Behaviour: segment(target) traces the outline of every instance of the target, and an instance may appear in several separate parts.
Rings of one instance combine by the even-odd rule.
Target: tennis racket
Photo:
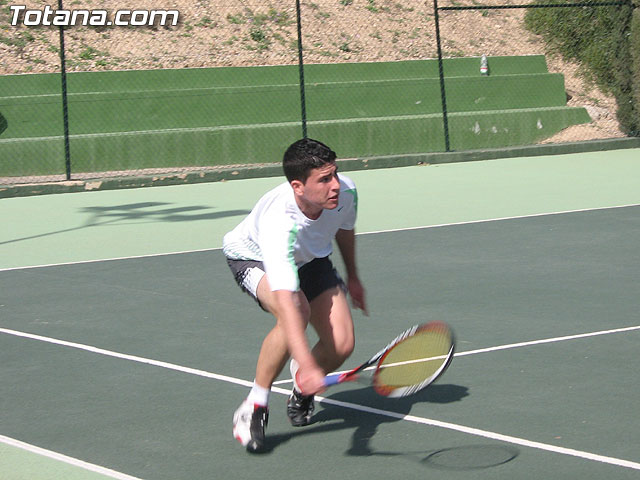
[[[385,347],[360,366],[348,372],[326,375],[325,380],[326,387],[358,379],[360,373],[366,370],[374,370],[372,381],[374,390],[381,395],[394,398],[408,396],[416,393],[435,381],[448,367],[454,355],[454,335],[448,325],[442,322],[431,322],[414,326],[400,334]]]

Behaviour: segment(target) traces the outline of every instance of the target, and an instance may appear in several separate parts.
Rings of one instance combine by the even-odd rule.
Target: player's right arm
[[[324,390],[324,372],[318,365],[311,352],[305,332],[308,321],[308,314],[309,310],[306,298],[300,291],[276,290],[272,292],[274,303],[274,314],[284,333],[290,355],[298,362],[299,368],[296,381],[304,394],[314,394]]]
[[[268,308],[275,317],[285,336],[289,353],[299,364],[297,384],[305,394],[319,393],[324,387],[324,373],[320,368],[312,355],[305,332],[310,316],[310,309],[307,299],[300,289],[297,266],[294,253],[296,248],[298,227],[293,219],[282,215],[274,209],[261,218],[260,243],[270,291],[264,294],[270,298]]]

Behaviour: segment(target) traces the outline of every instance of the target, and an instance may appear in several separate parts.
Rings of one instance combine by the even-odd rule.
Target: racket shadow
[[[364,411],[323,402],[319,402],[317,406],[318,412],[312,417],[312,423],[308,426],[294,431],[281,434],[267,435],[264,453],[270,453],[275,449],[293,439],[303,435],[318,434],[343,430],[353,430],[350,446],[344,454],[356,456],[368,456],[378,454],[370,447],[370,442],[381,424],[400,421],[400,418],[374,414]],[[340,391],[324,397],[329,400],[383,410],[402,415],[409,414],[414,404],[422,403],[434,403],[443,404],[457,402],[469,395],[467,387],[449,384],[431,386],[413,396],[392,399],[376,395],[371,387]]]

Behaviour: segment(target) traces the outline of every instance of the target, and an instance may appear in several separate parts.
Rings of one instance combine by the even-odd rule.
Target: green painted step
[[[278,161],[283,147],[301,136],[298,71],[296,66],[83,73],[69,74],[69,113],[73,172],[83,172],[272,162]],[[444,144],[437,62],[421,61],[349,64],[309,65],[305,70],[309,135],[330,142],[343,157],[354,157],[444,151]],[[457,150],[533,144],[571,125],[591,121],[585,109],[567,108],[563,75],[548,73],[544,56],[489,58],[491,76],[479,76],[479,58],[456,58],[444,62],[451,148]],[[0,77],[0,176],[47,175],[64,173],[61,106],[58,75],[24,75]]]
[[[278,162],[282,154],[282,145],[288,145],[300,137],[300,125],[296,122],[234,127],[216,127],[196,129],[179,129],[119,135],[78,135],[70,138],[74,173],[82,172],[236,164]],[[437,114],[313,122],[308,124],[309,136],[323,139],[330,144],[342,158],[445,151],[441,114]],[[457,113],[450,114],[451,149],[456,150],[487,148],[532,144],[550,136],[569,126],[590,121],[588,114],[582,108],[553,107],[545,108]],[[0,141],[0,176],[51,175],[64,173],[64,153],[62,136],[41,139]]]
[[[299,70],[297,64],[284,66],[236,67],[90,72],[71,72],[67,74],[68,93],[107,92],[120,92],[220,87],[283,85],[299,85]],[[305,78],[308,83],[338,81],[385,80],[419,78],[438,78],[438,62],[434,59],[404,61],[330,64],[310,64],[305,66]],[[29,74],[0,76],[0,105],[4,96],[59,95],[61,90],[61,76],[57,74]],[[491,75],[548,73],[544,55],[512,56],[488,57]],[[463,57],[443,60],[444,76],[479,76],[480,59],[476,57]]]
[[[177,128],[193,128],[263,124],[300,121],[299,91],[296,86],[245,87],[187,90],[174,93],[163,92],[74,94],[69,96],[69,123],[71,134],[131,132]],[[314,121],[410,115],[421,115],[441,112],[440,84],[437,79],[423,79],[312,84],[307,87],[307,120]],[[504,109],[518,109],[562,106],[567,103],[563,75],[537,74],[479,77],[451,77],[446,82],[447,105],[449,113]],[[0,139],[55,136],[62,133],[61,104],[58,98],[29,97],[25,98],[4,99],[0,109],[9,124]]]

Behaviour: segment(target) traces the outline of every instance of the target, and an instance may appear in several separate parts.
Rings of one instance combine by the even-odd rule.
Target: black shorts
[[[305,295],[308,301],[310,302],[325,291],[337,286],[346,291],[346,287],[342,279],[334,267],[329,257],[315,259],[299,268],[298,273],[300,289]],[[257,287],[259,282],[265,274],[264,262],[248,260],[235,260],[227,258],[227,262],[232,272],[237,283],[243,291],[247,293],[260,304],[257,295]]]

